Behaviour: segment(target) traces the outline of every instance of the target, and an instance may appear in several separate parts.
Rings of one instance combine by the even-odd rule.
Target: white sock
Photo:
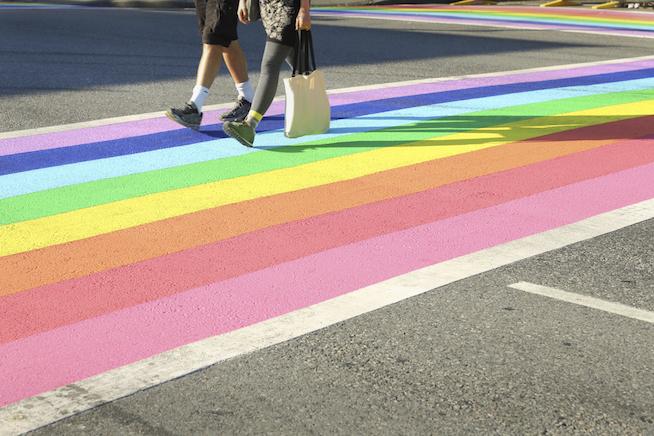
[[[235,84],[235,86],[239,96],[243,98],[249,102],[252,102],[253,100],[254,95],[254,91],[251,84],[248,79],[248,81],[241,83],[239,83]]]
[[[192,97],[189,101],[195,104],[198,110],[198,112],[202,113],[203,106],[206,99],[209,93],[209,89],[200,85],[196,85],[193,89]]]

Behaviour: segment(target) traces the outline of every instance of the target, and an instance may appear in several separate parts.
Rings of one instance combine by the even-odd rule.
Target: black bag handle
[[[310,30],[299,30],[298,35],[297,44],[295,48],[295,62],[294,62],[292,75],[293,77],[297,74],[305,75],[309,74],[317,69],[314,50],[313,47],[312,36]]]

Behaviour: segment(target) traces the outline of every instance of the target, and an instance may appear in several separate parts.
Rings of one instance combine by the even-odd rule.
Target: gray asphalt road
[[[43,428],[33,434],[155,435],[180,434],[654,434],[654,325],[525,293],[506,286],[522,280],[654,310],[654,222],[650,221],[473,277],[300,338],[226,362]],[[102,9],[4,12],[0,16],[0,132],[159,110],[188,98],[199,50],[192,13]],[[331,88],[404,80],[508,70],[651,54],[651,41],[597,36],[409,23],[316,18],[316,39]],[[260,28],[240,29],[255,80],[263,37]],[[234,90],[224,74],[212,89],[211,104],[232,99]]]
[[[0,15],[0,104],[4,109],[0,118],[0,132],[163,110],[171,105],[177,105],[189,98],[200,50],[194,12],[88,8],[84,10],[55,10],[3,11]],[[586,35],[445,25],[328,18],[315,18],[315,39],[319,49],[318,63],[325,71],[329,87],[336,88],[426,78],[479,73],[637,56],[651,53],[651,41]],[[240,26],[240,36],[255,84],[264,40],[262,29],[257,25]],[[212,89],[209,104],[231,101],[236,95],[232,84],[224,69]]]

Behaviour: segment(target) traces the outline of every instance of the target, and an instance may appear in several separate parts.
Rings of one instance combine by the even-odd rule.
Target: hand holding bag
[[[312,41],[311,32],[303,30],[298,34],[298,43],[292,77],[284,80],[284,85],[286,97],[285,118],[285,135],[290,138],[294,138],[308,135],[325,133],[330,127],[330,106],[326,91],[324,76],[322,72],[316,68],[315,58]]]
[[[248,18],[249,22],[253,23],[261,18],[260,13],[260,7],[259,0],[245,0],[246,4],[246,8],[248,13]]]

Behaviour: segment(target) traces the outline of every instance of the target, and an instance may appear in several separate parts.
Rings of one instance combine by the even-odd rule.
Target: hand
[[[296,30],[311,30],[311,19],[310,14],[308,9],[301,8],[298,14],[296,21]]]
[[[245,0],[241,0],[239,1],[238,12],[237,10],[239,20],[244,24],[248,24],[250,23],[247,6]]]

